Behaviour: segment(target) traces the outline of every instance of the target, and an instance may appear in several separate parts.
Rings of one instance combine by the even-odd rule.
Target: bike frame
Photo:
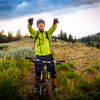
[[[31,61],[35,63],[36,62],[42,62],[43,64],[44,65],[40,67],[43,69],[41,69],[40,82],[39,96],[39,100],[43,100],[42,96],[43,98],[43,89],[47,84],[45,83],[49,83],[50,77],[50,72],[48,70],[48,64],[51,64],[49,63],[53,62],[57,65],[63,62],[66,62],[64,60],[60,61],[42,61],[40,59],[27,57],[25,58],[28,59],[33,60]],[[49,93],[47,93],[48,91],[47,89],[46,92],[49,96]],[[50,100],[52,99],[48,99],[46,100]]]

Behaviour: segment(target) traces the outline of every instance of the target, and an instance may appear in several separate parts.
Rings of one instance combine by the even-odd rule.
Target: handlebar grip
[[[67,62],[64,60],[60,61],[56,61],[56,65],[57,65],[63,62]]]
[[[32,61],[32,62],[36,62],[38,61],[34,58],[29,57],[25,57],[25,59],[28,59]]]
[[[61,60],[63,61],[59,61],[62,62],[67,62],[65,60]]]
[[[32,58],[30,57],[25,57],[25,59],[28,59],[32,60]]]

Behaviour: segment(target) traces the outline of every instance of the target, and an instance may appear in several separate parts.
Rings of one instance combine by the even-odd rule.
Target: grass
[[[10,60],[8,59],[1,59],[2,62],[0,64],[0,99],[3,100],[27,100],[27,95],[24,91],[24,90],[23,84],[22,86],[24,75],[25,77],[26,72],[29,72],[30,66],[30,62],[26,61],[23,59],[16,59],[14,58]],[[24,94],[22,93],[24,92]]]
[[[80,90],[87,91],[89,91],[91,88],[91,84],[87,81],[81,78],[80,81],[79,79],[76,85],[76,88]]]
[[[60,64],[56,66],[56,69],[57,71],[62,70],[66,70],[66,71],[70,69],[69,65],[65,64]]]
[[[95,69],[100,70],[100,65],[99,64],[95,64],[94,67]]]
[[[54,66],[56,67],[57,77],[57,86],[60,90],[61,92],[58,96],[54,96],[55,99],[53,100],[100,100],[100,74],[99,76],[100,70],[100,50],[95,48],[90,48],[80,43],[74,43],[72,48],[70,48],[71,43],[62,41],[62,42],[57,40],[57,41],[54,42],[54,41],[50,43],[51,47],[52,53],[56,61],[57,60],[65,60],[68,62],[67,63]],[[9,98],[12,100],[18,100],[22,99],[23,100],[27,99],[27,91],[29,92],[30,90],[23,87],[22,88],[23,83],[25,83],[24,80],[28,74],[29,72],[30,66],[29,68],[30,64],[27,60],[23,59],[14,59],[13,57],[22,58],[24,57],[22,56],[32,56],[33,54],[32,48],[30,47],[34,46],[33,44],[33,40],[31,39],[25,39],[18,41],[5,44],[1,44],[4,45],[8,45],[8,47],[6,50],[5,48],[1,49],[0,56],[0,78],[1,76],[0,82],[1,86],[0,89],[4,89],[0,91],[1,95],[6,95],[6,94],[11,97]],[[7,60],[6,61],[4,55],[13,56],[12,58]],[[30,88],[31,86],[32,85],[28,85],[28,86],[25,84],[27,88]],[[13,91],[16,91],[16,94],[14,95],[13,96]],[[4,98],[0,100],[7,100],[7,97]],[[10,80],[12,80],[12,82],[7,81],[7,79]],[[16,76],[15,80],[13,80],[13,76],[14,77]],[[14,89],[11,87],[15,86],[16,88]],[[5,50],[7,52],[2,52]],[[7,87],[7,83],[8,85],[10,87]],[[28,53],[29,51],[30,53],[30,54]],[[1,58],[4,57],[4,59]],[[9,92],[4,92],[7,91]],[[5,78],[6,76],[6,80]]]
[[[96,76],[95,79],[94,83],[98,90],[99,88],[100,90],[100,74]]]
[[[74,73],[76,72],[68,71],[66,74],[69,79],[75,78],[78,77],[78,74]]]
[[[72,63],[68,63],[66,64],[62,64],[56,65],[56,69],[57,71],[62,70],[67,71],[73,68],[74,68],[74,64]]]
[[[90,73],[94,73],[98,70],[99,72],[100,68],[100,65],[98,64],[93,64],[95,65],[86,67],[86,71]]]
[[[8,46],[9,45],[0,45],[0,50],[7,50]]]
[[[91,73],[95,73],[95,68],[92,66],[90,66],[86,68],[87,71]]]

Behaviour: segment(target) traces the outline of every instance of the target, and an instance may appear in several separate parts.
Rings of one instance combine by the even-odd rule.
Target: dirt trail
[[[35,82],[34,79],[34,75],[35,71],[34,64],[32,63],[30,71],[27,78],[26,79],[25,83],[24,84],[26,88],[27,86],[27,94],[28,100],[38,100],[38,96],[34,96],[32,90],[34,87]],[[52,100],[56,100],[54,99],[56,98],[52,98]],[[59,100],[59,99],[55,99],[57,100]]]
[[[33,62],[29,73],[25,83],[25,87],[27,87],[27,90],[28,100],[38,100],[38,97],[33,95],[32,89],[34,88],[34,76],[35,70]]]

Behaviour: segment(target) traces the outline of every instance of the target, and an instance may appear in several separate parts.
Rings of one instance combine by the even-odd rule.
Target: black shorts
[[[42,66],[44,65],[40,62],[36,62],[35,65],[35,76],[36,80],[38,78],[40,78],[41,72],[41,66]],[[56,78],[56,73],[55,69],[54,62],[51,62],[48,66],[48,70],[50,73],[52,78]],[[54,60],[52,54],[44,56],[40,56],[36,55],[36,58],[41,60],[48,61],[53,61]]]

